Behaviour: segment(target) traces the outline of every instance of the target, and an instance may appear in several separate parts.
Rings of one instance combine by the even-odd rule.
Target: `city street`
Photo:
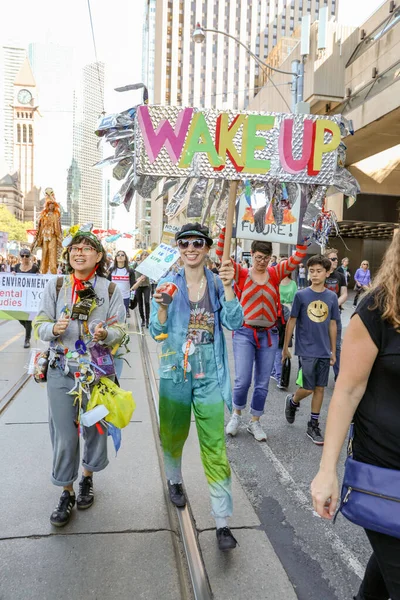
[[[0,597],[4,600],[26,599],[26,586],[31,588],[30,598],[54,598],[57,581],[73,594],[57,595],[61,598],[73,597],[82,586],[82,574],[76,567],[84,556],[88,571],[87,586],[96,591],[106,584],[106,597],[121,598],[133,586],[140,592],[133,597],[158,598],[162,588],[164,597],[176,597],[180,572],[176,558],[176,547],[180,547],[179,534],[173,539],[166,505],[152,430],[147,388],[140,358],[139,335],[132,334],[130,361],[132,368],[124,367],[122,386],[133,390],[138,405],[130,426],[123,434],[123,445],[117,458],[110,452],[110,467],[96,478],[97,499],[95,507],[88,514],[74,513],[72,523],[63,530],[53,531],[47,519],[57,499],[58,490],[49,483],[50,456],[45,389],[30,380],[1,415],[1,476],[5,486],[4,502],[0,520],[0,549],[4,562],[0,577]],[[232,467],[235,510],[231,525],[241,546],[227,558],[217,552],[206,484],[199,457],[196,431],[194,426],[184,454],[184,479],[201,551],[214,598],[247,597],[258,599],[282,597],[303,600],[348,600],[357,589],[370,551],[364,532],[339,516],[335,525],[321,521],[313,512],[308,488],[318,466],[321,450],[304,434],[310,406],[306,400],[293,426],[287,425],[283,413],[284,392],[278,391],[272,379],[266,412],[262,420],[268,436],[268,443],[258,443],[246,431],[246,416],[237,438],[228,439],[228,452]],[[29,352],[22,349],[20,324],[3,321],[0,330],[0,349],[2,361],[1,397],[25,374]],[[146,335],[154,371],[158,362],[156,344]],[[332,380],[327,390],[322,419],[324,424],[333,386]],[[106,581],[101,576],[101,565],[109,563],[112,554],[112,566]],[[349,301],[342,318],[346,326],[352,311]],[[149,564],[156,564],[157,577],[150,577]],[[92,551],[93,535],[98,540],[94,557]],[[232,364],[231,339],[227,332],[228,347]],[[40,569],[32,568],[39,557]],[[49,561],[50,571],[44,566]]]

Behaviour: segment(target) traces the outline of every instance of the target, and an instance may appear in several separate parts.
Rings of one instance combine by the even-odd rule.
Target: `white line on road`
[[[24,332],[21,332],[6,342],[1,346],[0,347],[0,352],[7,348],[10,345],[15,341],[22,337]]]
[[[273,465],[277,473],[282,484],[287,487],[300,503],[301,507],[313,512],[314,516],[318,516],[313,510],[311,506],[311,499],[307,497],[284,466],[267,444],[264,443],[259,446]],[[325,533],[328,538],[333,549],[343,562],[352,569],[355,574],[361,579],[363,579],[365,570],[359,561],[353,553],[342,541],[337,534],[330,529],[326,529]]]

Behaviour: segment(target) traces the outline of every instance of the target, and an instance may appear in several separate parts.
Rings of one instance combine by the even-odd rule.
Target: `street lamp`
[[[266,68],[279,73],[289,75],[292,77],[292,84],[297,89],[297,84],[298,80],[302,81],[301,73],[290,71],[285,71],[274,67],[264,62],[245,45],[241,40],[234,36],[223,31],[214,29],[203,28],[200,23],[197,23],[196,27],[192,35],[194,42],[200,44],[204,42],[205,38],[205,33],[215,33],[223,35],[233,40],[245,49],[248,54],[254,59],[257,64],[263,68]],[[288,108],[290,111],[290,108],[280,91],[267,73],[266,74]],[[303,90],[298,89],[297,92],[297,99],[301,98],[302,101]]]
[[[132,84],[116,88],[115,87],[115,91],[119,92],[123,92],[135,90],[144,88],[143,89],[143,104],[148,104],[148,90],[147,86],[143,83],[135,83],[137,84]]]

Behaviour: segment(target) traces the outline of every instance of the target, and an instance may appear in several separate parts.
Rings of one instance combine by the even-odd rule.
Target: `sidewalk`
[[[0,479],[2,483],[2,497],[0,515],[0,600],[76,600],[80,598],[103,598],[107,600],[124,600],[128,598],[151,600],[180,598],[180,587],[173,540],[164,497],[156,446],[154,439],[137,336],[133,335],[129,357],[131,368],[125,365],[121,385],[133,391],[137,406],[130,425],[122,434],[122,446],[116,459],[111,442],[109,446],[110,465],[94,478],[96,499],[91,511],[74,511],[70,523],[64,529],[56,530],[49,524],[49,516],[57,503],[61,490],[50,483],[51,451],[48,427],[46,389],[31,379],[0,418]],[[1,368],[1,396],[21,377],[29,354],[19,339],[0,352]],[[19,323],[12,322],[0,327],[0,349],[7,339],[23,331]]]

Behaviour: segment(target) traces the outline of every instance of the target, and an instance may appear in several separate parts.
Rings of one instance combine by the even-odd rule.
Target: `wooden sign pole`
[[[226,222],[225,241],[223,254],[222,261],[229,260],[230,256],[230,250],[232,235],[234,215],[235,213],[236,200],[238,185],[238,180],[233,180],[230,184],[228,209]]]

